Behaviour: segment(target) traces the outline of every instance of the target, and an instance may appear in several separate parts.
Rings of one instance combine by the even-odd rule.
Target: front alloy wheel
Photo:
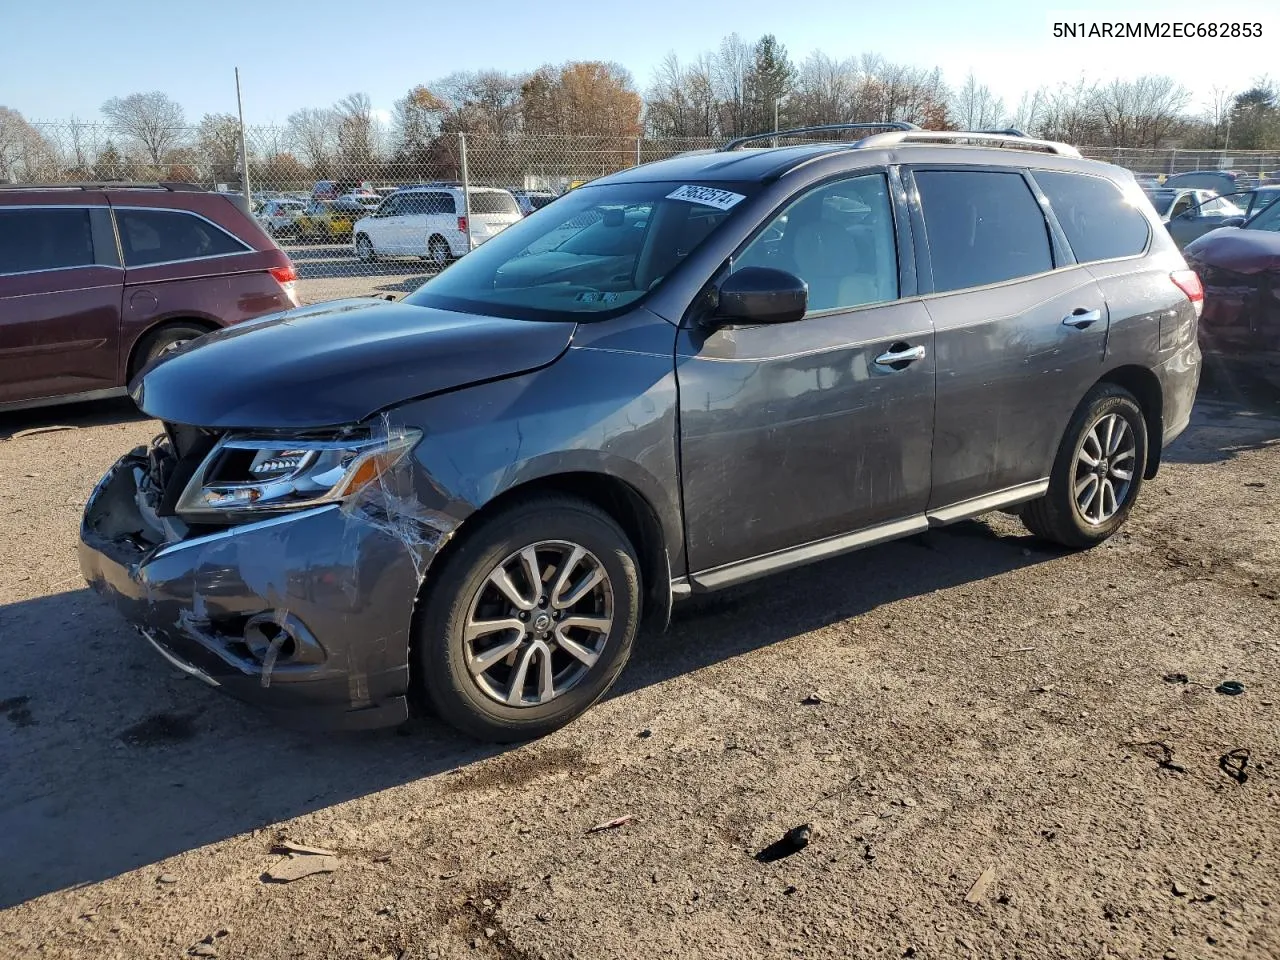
[[[536,496],[475,523],[430,573],[415,639],[417,672],[431,706],[446,722],[480,739],[506,743],[543,736],[576,718],[604,694],[627,661],[639,623],[641,594],[637,558],[625,534],[608,514],[588,502],[561,496]]]
[[[1126,420],[1118,414],[1110,413],[1097,420],[1083,438],[1077,454],[1074,492],[1077,506],[1085,522],[1097,527],[1114,517],[1125,503],[1132,485],[1137,449],[1136,439]]]
[[[613,587],[603,565],[589,550],[578,544],[561,541],[542,541],[510,555],[492,570],[472,604],[463,637],[468,670],[482,692],[496,701],[516,708],[545,704],[571,690],[599,660],[613,624]]]

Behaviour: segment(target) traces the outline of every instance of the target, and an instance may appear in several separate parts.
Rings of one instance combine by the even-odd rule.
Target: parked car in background
[[[343,195],[358,190],[371,190],[369,182],[352,179],[341,179],[339,180],[325,180],[317,181],[311,192],[311,198],[319,200],[335,200]]]
[[[1188,189],[1165,188],[1174,190],[1175,198],[1162,218],[1169,233],[1180,249],[1193,239],[1221,225],[1232,218],[1243,219],[1244,209],[1229,198],[1217,195],[1210,189]]]
[[[1199,377],[1199,284],[1126,171],[1082,158],[1066,145],[1001,137],[902,130],[858,141],[675,157],[597,179],[523,219],[509,193],[476,191],[472,211],[500,207],[514,222],[397,303],[367,298],[318,305],[218,335],[153,367],[136,387],[145,411],[166,427],[147,454],[127,454],[102,478],[82,513],[80,557],[83,576],[182,669],[306,725],[366,728],[403,722],[414,690],[446,721],[483,740],[522,741],[546,734],[585,712],[618,678],[643,622],[661,630],[675,601],[1000,509],[1016,513],[1037,537],[1083,549],[1116,534],[1190,416]],[[438,188],[395,194],[405,217],[454,217]],[[566,259],[562,237],[591,231],[592,243]],[[419,254],[426,236],[415,226],[403,247]],[[149,519],[158,503],[173,513],[166,525]]]
[[[521,219],[523,215],[514,197],[507,190],[485,187],[473,187],[469,189],[470,231],[466,214],[466,198],[461,186],[442,185],[404,188],[385,199],[377,209],[356,224],[353,231],[353,249],[359,260],[368,261],[381,257],[422,257],[442,267],[495,236]]]
[[[128,382],[153,359],[210,331],[297,306],[296,274],[288,256],[229,197],[194,186],[110,184],[0,185],[0,409],[35,406],[124,395]]]
[[[1242,171],[1226,170],[1202,170],[1185,172],[1171,175],[1165,178],[1161,186],[1172,188],[1204,188],[1213,190],[1221,196],[1243,192],[1258,185],[1256,177]]]
[[[549,191],[510,190],[524,216],[528,216],[535,211],[547,205],[556,199],[556,194]]]
[[[1273,199],[1240,226],[1225,226],[1205,234],[1187,245],[1184,254],[1189,264],[1199,275],[1205,290],[1205,300],[1199,333],[1205,348],[1216,352],[1249,351],[1280,352],[1280,201]]]
[[[297,234],[300,239],[330,243],[350,241],[354,223],[364,217],[368,211],[364,205],[353,199],[312,200],[297,220]]]
[[[268,199],[256,213],[256,217],[268,233],[274,237],[292,237],[298,235],[298,219],[306,211],[307,205],[304,201],[290,199]]]
[[[1172,217],[1180,215],[1196,205],[1210,200],[1218,195],[1215,191],[1203,188],[1158,187],[1143,187],[1144,192],[1163,221],[1167,222]]]

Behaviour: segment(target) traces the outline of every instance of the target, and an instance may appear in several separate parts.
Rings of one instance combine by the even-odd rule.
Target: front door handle
[[[1062,324],[1079,329],[1085,329],[1101,319],[1102,314],[1100,309],[1087,310],[1083,308],[1078,308],[1069,315],[1063,318]]]
[[[915,361],[924,359],[926,355],[925,346],[905,347],[901,349],[888,351],[876,357],[874,362],[881,366],[894,367],[900,364],[904,365]]]

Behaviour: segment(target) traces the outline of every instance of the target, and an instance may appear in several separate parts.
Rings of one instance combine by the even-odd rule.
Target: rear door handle
[[[888,351],[876,357],[874,362],[878,365],[891,367],[900,364],[905,364],[924,359],[926,355],[926,350],[924,346],[916,346],[914,347]]]
[[[1062,324],[1079,329],[1085,329],[1101,319],[1102,314],[1100,309],[1087,310],[1083,308],[1078,308],[1069,315],[1063,318]]]

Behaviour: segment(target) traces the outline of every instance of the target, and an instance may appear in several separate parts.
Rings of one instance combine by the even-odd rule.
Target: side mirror
[[[798,321],[803,318],[807,310],[808,286],[802,279],[786,271],[763,267],[747,267],[732,273],[724,280],[719,289],[719,303],[715,318],[719,320],[752,324],[783,323]]]
[[[1242,216],[1234,216],[1226,218],[1221,221],[1220,226],[1227,227],[1240,227],[1245,223],[1246,218]]]

